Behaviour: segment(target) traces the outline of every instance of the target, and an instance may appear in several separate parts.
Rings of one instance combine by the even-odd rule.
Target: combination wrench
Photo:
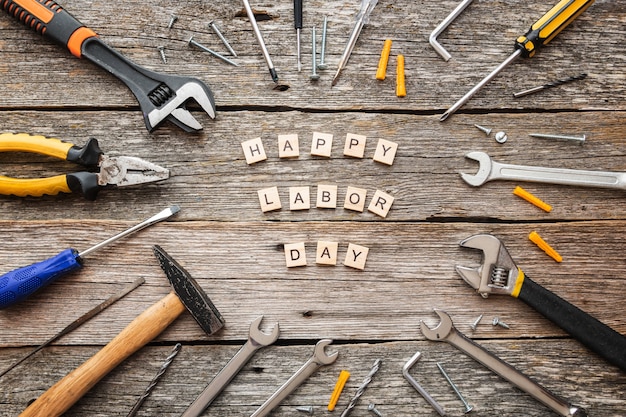
[[[440,324],[431,329],[421,320],[420,327],[423,334],[427,339],[434,341],[445,341],[462,351],[486,367],[524,391],[560,415],[566,417],[586,417],[588,413],[582,408],[578,407],[555,395],[521,372],[481,346],[477,344],[456,329],[449,315],[442,310],[434,310],[441,320]]]
[[[181,417],[196,417],[200,416],[238,373],[254,354],[258,350],[272,344],[278,339],[280,331],[278,322],[274,327],[271,333],[265,333],[261,331],[260,326],[263,316],[260,316],[251,323],[248,340],[214,378],[204,390],[184,412]]]
[[[506,164],[493,161],[489,155],[483,152],[469,152],[465,157],[479,162],[479,169],[476,175],[461,173],[462,179],[469,184],[476,187],[493,180],[513,180],[579,186],[609,188],[626,190],[626,172],[595,171],[559,168],[552,168]]]
[[[322,339],[315,346],[313,356],[297,371],[262,405],[250,416],[253,417],[261,417],[267,415],[276,407],[311,375],[322,366],[331,364],[335,362],[338,356],[338,352],[327,355],[325,351],[325,347],[333,342],[331,339]]]

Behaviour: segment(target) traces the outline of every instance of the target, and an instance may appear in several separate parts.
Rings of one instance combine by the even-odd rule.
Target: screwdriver
[[[526,34],[517,38],[514,45],[515,51],[504,61],[460,99],[441,116],[440,121],[446,120],[449,116],[453,114],[468,101],[485,85],[489,82],[501,71],[511,63],[521,56],[527,58],[532,58],[538,49],[548,43],[592,4],[596,0],[561,0],[541,18],[534,23]]]
[[[294,0],[294,28],[296,29],[297,47],[297,67],[298,71],[301,71],[301,39],[300,41],[301,30],[303,26],[303,4],[302,0]]]
[[[13,270],[0,277],[0,283],[4,284],[0,290],[0,310],[21,301],[61,276],[71,271],[82,267],[82,258],[87,255],[104,247],[126,236],[170,217],[180,211],[179,206],[175,205],[160,212],[148,219],[114,236],[91,247],[80,253],[72,248],[66,249],[54,256],[41,262]]]

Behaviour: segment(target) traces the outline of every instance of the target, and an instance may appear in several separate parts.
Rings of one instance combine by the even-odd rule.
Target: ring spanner
[[[518,268],[501,241],[493,235],[485,234],[480,234],[469,237],[460,243],[461,247],[483,250],[483,260],[479,268],[470,268],[457,266],[456,270],[466,282],[474,288],[485,298],[490,294],[507,294],[520,299],[567,332],[587,347],[624,371],[626,371],[626,337],[606,325],[533,281]]]
[[[333,342],[331,339],[322,339],[315,346],[313,356],[294,374],[262,405],[250,417],[261,417],[267,415],[276,407],[311,375],[322,366],[331,364],[335,362],[338,356],[338,351],[328,355],[325,352],[325,347]]]
[[[455,328],[449,315],[441,310],[434,310],[442,321],[434,328],[429,328],[424,322],[420,321],[421,331],[427,339],[434,341],[446,341],[511,383],[530,395],[560,415],[566,417],[586,417],[587,413],[584,409],[572,405],[563,399],[558,397],[536,382],[495,355],[465,336]]]
[[[262,348],[271,345],[278,339],[280,330],[277,322],[271,333],[265,333],[260,330],[260,326],[263,316],[260,316],[252,322],[249,332],[249,336],[247,341],[234,356],[214,378],[200,395],[196,399],[182,415],[181,417],[199,417],[204,411],[223,390],[257,351]]]
[[[474,175],[462,173],[461,176],[465,182],[476,187],[493,180],[511,180],[581,186],[592,187],[613,188],[626,190],[626,173],[603,171],[596,171],[556,168],[551,168],[505,164],[499,163],[492,160],[489,155],[483,152],[469,152],[465,157],[479,162],[479,171]]]
[[[53,0],[4,0],[0,4],[3,9],[27,26],[57,43],[68,48],[71,53],[79,58],[86,58],[117,77],[132,91],[139,103],[147,129],[151,132],[166,119],[188,132],[199,130],[203,128],[185,107],[187,101],[193,98],[211,118],[215,118],[215,105],[211,91],[203,82],[194,78],[157,73],[138,66],[100,40],[94,31],[86,27],[66,11]]]

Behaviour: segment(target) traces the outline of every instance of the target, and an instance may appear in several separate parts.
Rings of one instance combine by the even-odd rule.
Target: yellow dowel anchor
[[[404,68],[405,66],[405,62],[404,55],[398,55],[397,58],[396,82],[396,93],[397,97],[406,97],[405,76],[405,72]]]
[[[349,371],[345,370],[342,370],[339,376],[328,405],[328,411],[332,411],[334,410],[339,398],[342,391],[350,375]]]
[[[534,231],[529,234],[529,239],[545,252],[557,262],[562,262],[562,256],[555,250],[546,242],[541,238],[537,232]]]
[[[376,74],[376,80],[384,80],[386,77],[386,72],[390,53],[392,44],[392,39],[386,39],[382,50]]]
[[[516,186],[513,192],[513,194],[520,197],[547,212],[549,212],[552,210],[552,206],[546,203],[540,199],[529,192],[523,189],[522,187]]]

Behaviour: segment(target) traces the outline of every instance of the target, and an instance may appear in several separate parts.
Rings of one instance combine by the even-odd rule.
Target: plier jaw
[[[491,294],[500,294],[513,295],[519,278],[522,273],[516,265],[505,246],[499,239],[492,235],[488,234],[479,234],[470,237],[460,242],[461,247],[471,248],[481,250],[483,255],[481,264],[476,268],[470,268],[456,265],[456,270],[463,279],[466,282],[476,290],[482,297],[486,298]]]

